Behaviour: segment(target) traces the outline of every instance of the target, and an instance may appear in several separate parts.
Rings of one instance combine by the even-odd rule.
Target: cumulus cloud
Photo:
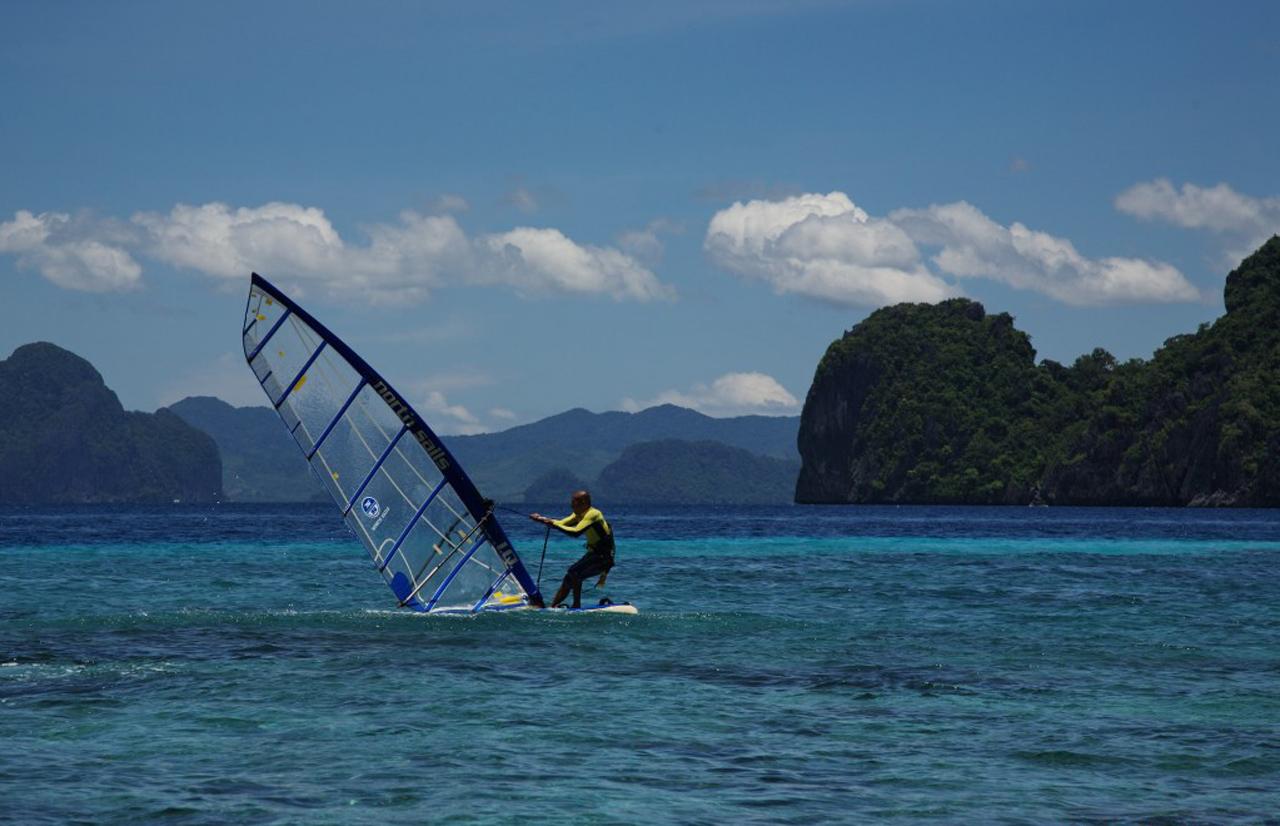
[[[1177,188],[1166,178],[1134,185],[1117,196],[1114,203],[1118,210],[1143,220],[1161,221],[1185,228],[1203,230],[1215,233],[1224,239],[1223,264],[1233,266],[1272,236],[1280,232],[1280,197],[1259,198],[1239,193],[1223,182],[1208,188],[1186,183]]]
[[[1178,270],[1168,264],[1128,258],[1091,259],[1081,255],[1069,241],[1016,223],[1003,227],[966,202],[894,211],[884,218],[871,216],[840,192],[796,196],[781,200],[738,203],[717,213],[710,222],[704,246],[718,264],[737,274],[765,280],[779,293],[794,293],[838,304],[875,307],[904,301],[933,302],[961,294],[961,288],[938,275],[996,280],[1017,288],[1037,291],[1069,304],[1089,305],[1131,301],[1195,301],[1200,295]],[[920,247],[941,247],[930,260],[937,272],[925,264]]]
[[[431,421],[441,422],[440,430],[446,435],[456,434],[469,435],[485,432],[486,429],[478,418],[465,405],[451,404],[443,393],[437,390],[431,390],[424,395],[416,408]]]
[[[799,401],[773,377],[758,371],[723,374],[709,385],[698,383],[687,391],[667,390],[646,401],[626,398],[620,403],[623,410],[634,412],[663,404],[670,404],[693,409],[712,416],[731,416],[752,414],[781,415],[793,413],[799,408]]]
[[[1168,179],[1158,179],[1136,184],[1118,195],[1115,200],[1116,209],[1144,220],[1161,220],[1185,228],[1204,229],[1216,232],[1256,235],[1280,232],[1280,198],[1257,198],[1239,193],[1223,182],[1207,189],[1187,182],[1177,189]]]
[[[1200,293],[1175,267],[1159,262],[1117,257],[1093,259],[1081,255],[1069,240],[1029,229],[1018,221],[1005,228],[965,201],[919,209],[901,209],[890,214],[890,219],[921,245],[942,247],[932,260],[941,271],[962,278],[984,278],[999,281],[1016,288],[1037,291],[1070,305],[1098,305],[1125,302],[1170,302],[1199,300]]]
[[[626,253],[642,261],[652,263],[661,261],[665,252],[665,244],[661,236],[668,234],[681,234],[684,227],[665,218],[660,218],[648,223],[643,229],[626,231],[618,236],[618,244]]]
[[[548,291],[575,293],[606,293],[617,300],[634,299],[643,301],[674,298],[674,290],[658,280],[654,274],[630,256],[614,248],[579,245],[555,229],[521,227],[507,232],[484,236],[479,240],[488,254],[485,267],[476,274],[478,281],[506,283],[526,295]]]
[[[65,214],[19,212],[11,222],[0,224],[0,253],[17,254],[21,266],[37,267],[45,277],[63,287],[87,290],[127,289],[139,283],[142,271],[130,250],[157,261],[217,278],[240,281],[253,269],[290,281],[295,291],[313,284],[337,293],[356,290],[371,301],[418,301],[441,287],[503,284],[530,298],[550,293],[604,294],[619,300],[671,299],[675,292],[637,259],[616,247],[582,245],[553,228],[519,227],[507,232],[468,236],[452,213],[424,215],[408,209],[394,222],[365,226],[365,243],[351,243],[342,237],[321,209],[279,201],[246,208],[215,202],[200,205],[178,204],[167,212],[139,212],[128,223],[75,221]]]
[[[135,214],[132,221],[147,232],[147,251],[150,256],[167,263],[220,277],[241,279],[251,269],[273,270],[285,267],[299,275],[312,275],[331,271],[340,265],[344,244],[322,210],[274,201],[260,207],[233,208],[225,204],[214,202],[198,206],[179,204],[167,214],[146,212]]]
[[[109,222],[98,222],[87,219],[76,219],[65,213],[48,212],[37,215],[25,210],[19,210],[12,221],[0,223],[0,253],[16,254],[19,267],[36,269],[44,278],[62,288],[92,292],[122,291],[137,288],[141,282],[142,268],[120,242],[127,234]]]
[[[860,306],[877,306],[907,301],[935,302],[958,294],[956,289],[926,270],[911,239],[889,221],[873,219],[842,192],[807,194],[774,201],[738,202],[712,217],[704,243],[713,260],[734,273],[766,281],[779,293],[794,293],[833,303]]]

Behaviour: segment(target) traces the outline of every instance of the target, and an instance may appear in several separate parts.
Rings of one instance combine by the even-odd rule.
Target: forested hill
[[[1038,498],[1049,504],[1280,506],[1280,275],[1280,237],[1273,237],[1228,276],[1225,289],[1226,315],[1194,332],[1169,339],[1150,359],[1122,362],[1100,348],[1066,366],[1047,360],[1037,365],[1030,341],[1007,314],[988,315],[980,303],[958,299],[934,305],[899,305],[879,310],[831,344],[817,368],[801,418],[799,441],[802,463],[795,499],[805,502],[1027,503]]]
[[[21,346],[7,359],[0,362],[0,504],[55,504],[109,502],[212,502],[221,497],[221,468],[218,450],[212,439],[165,409],[155,413],[127,412],[90,362],[53,344],[41,342]]]
[[[672,439],[638,443],[627,448],[618,459],[603,469],[594,487],[597,500],[618,504],[785,504],[791,503],[798,466],[797,461],[754,454],[746,450],[711,441],[689,441]]]
[[[720,420],[683,408],[667,405],[633,414],[620,412],[594,413],[578,409],[494,434],[445,437],[448,445],[486,496],[502,501],[559,502],[575,489],[592,485],[602,469],[619,459],[628,447],[641,442],[676,436],[718,441],[757,454],[772,454],[770,469],[786,464],[791,474],[784,487],[793,491],[798,461],[795,445],[798,417],[747,416]],[[224,497],[229,501],[305,501],[325,497],[293,440],[274,411],[266,407],[234,407],[213,397],[188,397],[168,408],[188,423],[212,436],[222,453]],[[756,502],[760,496],[750,480],[724,486],[715,496],[743,495]],[[678,472],[663,478],[660,469],[644,470],[648,485],[693,478]],[[777,480],[771,476],[769,501],[776,499]]]
[[[328,501],[328,497],[317,482],[297,445],[275,411],[267,407],[234,407],[216,397],[186,397],[168,408],[186,422],[210,435],[218,445],[222,458],[222,483],[226,500],[240,502],[294,502],[318,500]]]
[[[614,411],[599,413],[576,409],[494,434],[447,437],[448,445],[485,494],[500,500],[518,500],[537,479],[552,471],[563,471],[590,483],[629,446],[641,442],[669,439],[713,441],[765,456],[795,461],[798,417],[743,416],[730,418],[713,418],[689,409],[670,405],[662,405],[634,413]]]

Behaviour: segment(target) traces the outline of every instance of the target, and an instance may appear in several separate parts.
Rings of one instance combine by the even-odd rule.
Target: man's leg
[[[567,574],[552,600],[551,607],[558,607],[569,593],[571,586],[571,579]]]
[[[581,587],[584,579],[598,572],[598,562],[590,552],[570,566],[558,591],[553,602],[553,607],[560,604],[572,589],[574,599],[571,607],[580,608]]]

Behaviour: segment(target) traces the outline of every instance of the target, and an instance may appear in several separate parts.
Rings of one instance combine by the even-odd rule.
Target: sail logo
[[[361,503],[361,510],[370,518],[376,518],[379,514],[381,509],[377,499],[371,496],[366,496]]]
[[[508,542],[505,540],[494,546],[495,550],[502,559],[508,568],[514,568],[519,562],[518,558]]]
[[[442,472],[451,465],[442,447],[433,442],[424,429],[415,428],[416,420],[412,410],[394,394],[383,380],[378,380],[372,387],[403,423],[407,429],[411,430],[415,439]]]

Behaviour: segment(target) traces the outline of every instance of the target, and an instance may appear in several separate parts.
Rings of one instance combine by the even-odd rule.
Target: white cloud
[[[485,432],[486,429],[477,417],[465,406],[457,404],[451,404],[443,393],[437,390],[433,390],[426,393],[416,407],[429,421],[440,422],[439,429],[443,436],[456,434],[469,435]]]
[[[999,281],[1016,288],[1038,291],[1070,305],[1098,305],[1122,302],[1170,302],[1199,300],[1200,294],[1175,267],[1159,262],[1125,258],[1090,259],[1080,254],[1070,241],[1030,229],[1016,222],[1005,228],[965,201],[925,208],[896,210],[888,216],[919,244],[942,247],[932,261],[944,272],[961,278],[984,278]]]
[[[131,219],[148,233],[148,255],[168,263],[219,277],[242,279],[249,270],[287,270],[295,275],[305,276],[332,271],[340,265],[344,244],[322,210],[273,201],[260,207],[233,208],[223,203],[213,202],[198,206],[179,204],[166,215],[155,213],[137,213]]]
[[[731,416],[752,414],[783,415],[796,412],[800,403],[796,398],[771,376],[758,372],[727,373],[716,379],[709,385],[698,383],[688,391],[668,390],[647,401],[624,398],[621,404],[623,410],[634,412],[663,404],[671,404],[696,410],[712,416]]]
[[[937,272],[957,278],[983,278],[1042,293],[1068,304],[1093,305],[1132,301],[1196,301],[1201,295],[1177,269],[1165,263],[1126,258],[1091,259],[1081,255],[1069,241],[1016,223],[1003,227],[966,202],[892,211],[886,218],[873,217],[858,207],[842,192],[807,194],[774,202],[753,201],[720,211],[711,220],[704,245],[718,263],[735,273],[767,280],[780,293],[795,293],[831,302],[872,307],[907,301],[935,302],[962,293],[958,286],[944,280]],[[942,247],[930,260],[937,274],[924,262],[919,247]]]
[[[557,230],[523,227],[506,232],[484,236],[480,240],[492,256],[487,262],[497,266],[477,274],[477,281],[507,283],[526,296],[550,291],[574,293],[606,293],[618,300],[630,298],[643,301],[674,298],[674,289],[660,282],[654,274],[631,257],[614,248],[579,245]]]
[[[1160,220],[1180,227],[1210,231],[1226,238],[1222,255],[1223,264],[1231,268],[1280,230],[1280,197],[1259,198],[1238,193],[1224,182],[1207,188],[1187,183],[1176,189],[1168,179],[1157,179],[1152,181],[1136,184],[1118,195],[1115,200],[1116,209],[1144,220]]]
[[[674,290],[632,256],[616,248],[579,244],[556,229],[521,227],[505,232],[469,237],[452,214],[401,213],[397,222],[364,226],[367,243],[355,244],[345,241],[321,209],[281,201],[248,208],[213,202],[200,205],[178,204],[166,213],[139,212],[127,223],[72,218],[67,214],[19,211],[11,222],[0,223],[0,252],[18,255],[19,266],[36,268],[44,277],[64,288],[95,291],[130,289],[141,283],[142,268],[132,255],[136,252],[166,264],[226,280],[242,280],[252,270],[286,281],[299,296],[313,285],[337,294],[355,291],[375,302],[410,302],[425,299],[433,290],[458,286],[499,284],[513,287],[525,297],[552,293],[601,294],[620,300],[673,299]],[[459,211],[467,205],[459,197],[446,195],[436,206]]]
[[[493,418],[510,421],[514,421],[518,418],[517,414],[513,411],[509,409],[500,407],[490,408],[489,415]]]
[[[774,201],[739,202],[717,213],[710,222],[704,245],[716,262],[732,272],[769,282],[778,293],[793,293],[843,305],[876,306],[907,301],[937,301],[959,294],[956,289],[926,270],[911,239],[891,222],[872,218],[840,191],[825,195],[807,194]]]
[[[1216,232],[1256,235],[1280,232],[1280,198],[1257,198],[1239,193],[1223,182],[1207,189],[1187,182],[1178,190],[1167,178],[1136,184],[1118,195],[1115,200],[1116,209],[1144,220],[1162,220],[1185,228],[1204,229]]]
[[[63,288],[91,292],[102,292],[129,290],[140,286],[142,268],[120,244],[122,233],[110,223],[73,219],[69,214],[48,212],[37,215],[25,210],[19,210],[12,221],[0,223],[0,253],[17,254],[19,267],[34,268],[49,281]]]
[[[643,229],[624,232],[618,236],[617,241],[622,250],[640,260],[650,263],[660,262],[665,252],[665,244],[662,239],[662,234],[679,234],[683,232],[683,226],[664,218],[660,218],[650,222]]]

